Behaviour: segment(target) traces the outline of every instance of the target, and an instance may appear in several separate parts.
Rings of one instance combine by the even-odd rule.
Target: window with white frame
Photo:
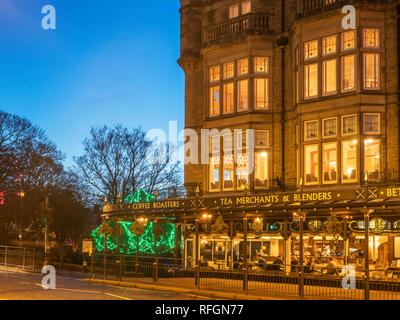
[[[364,134],[380,134],[380,114],[376,113],[364,113],[363,116],[363,130]]]
[[[318,139],[318,121],[316,120],[312,120],[314,121],[308,121],[304,122],[304,129],[305,137],[304,135],[305,141],[306,141]]]
[[[330,59],[332,60],[327,60],[322,62],[323,70],[323,87],[322,85],[323,90],[323,94],[326,95],[333,94],[337,92],[337,60],[335,59]]]
[[[248,58],[243,58],[245,59],[239,59],[237,62],[237,70],[238,76],[247,75],[248,73],[249,66],[248,62]]]
[[[356,65],[355,62],[356,56],[354,55],[348,55],[350,56],[345,56],[341,58],[342,74],[342,91],[348,91],[353,90],[356,88],[355,75],[355,69]]]
[[[355,115],[350,115],[342,116],[342,135],[353,135],[357,133],[357,115],[353,114]]]
[[[336,117],[332,118],[322,119],[323,127],[323,138],[329,138],[336,137],[337,135],[337,118]]]
[[[337,36],[335,35],[331,36],[330,36],[322,38],[322,52],[323,56],[326,56],[331,54],[335,54],[337,51]]]
[[[225,191],[229,191],[234,189],[234,172],[235,166],[234,166],[233,143],[233,139],[232,134],[228,134],[230,135],[224,135],[223,138],[223,148],[224,152],[223,157],[223,190]]]
[[[231,19],[235,18],[239,16],[239,3],[229,6],[229,19]]]
[[[210,137],[210,144],[209,167],[209,189],[211,192],[220,191],[220,137],[218,136],[212,136],[214,137]]]
[[[212,66],[214,67],[210,67],[210,83],[212,83],[220,80],[220,70],[221,72],[220,66]]]
[[[230,63],[225,63],[223,66],[223,79],[230,79],[234,77],[234,62],[228,62]]]
[[[237,82],[238,97],[237,106],[237,111],[241,111],[248,110],[248,79],[244,79],[246,80],[241,80]]]
[[[210,102],[209,100],[210,106],[210,116],[218,116],[220,113],[220,86],[214,86],[210,88]]]
[[[226,114],[234,112],[234,83],[232,82],[228,82],[230,83],[225,83],[223,86],[223,113]]]
[[[255,166],[254,171],[255,169],[255,177],[254,175],[255,183],[255,188],[265,188],[269,187],[268,182],[269,184],[269,156],[268,147],[269,143],[268,142],[269,132],[264,130],[256,130],[255,133],[255,163],[254,161]]]
[[[364,171],[365,173],[364,178],[369,181],[377,180],[379,179],[380,165],[381,161],[380,152],[380,140],[374,139],[369,138],[369,139],[364,140]]]
[[[265,110],[269,109],[269,79],[267,78],[257,78],[255,79],[254,80],[255,102],[255,109],[260,110]]]

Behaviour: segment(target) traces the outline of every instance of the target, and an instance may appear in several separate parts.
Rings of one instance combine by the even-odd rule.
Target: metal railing
[[[327,268],[320,268],[308,273],[300,272],[292,266],[264,264],[266,265],[249,264],[248,269],[241,267],[232,270],[226,263],[211,267],[205,264],[197,266],[181,259],[127,256],[111,254],[96,254],[92,259],[90,268],[91,278],[95,278],[124,281],[132,281],[140,283],[156,283],[160,285],[193,289],[210,290],[257,295],[272,295],[295,299],[342,300],[400,300],[400,279],[387,276],[386,273],[379,276],[366,277],[363,269],[357,269],[357,273],[352,279],[353,285],[343,286],[348,283],[346,274],[341,274],[339,270],[333,274],[327,274]]]
[[[18,247],[8,246],[0,246],[0,265],[7,269],[20,269],[34,272],[35,268],[35,249],[33,248]]]

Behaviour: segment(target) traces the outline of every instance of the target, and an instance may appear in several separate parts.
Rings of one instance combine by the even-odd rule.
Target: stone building
[[[179,62],[186,75],[186,127],[199,131],[203,129],[255,129],[255,171],[249,174],[232,164],[230,152],[224,158],[223,138],[219,156],[210,156],[208,165],[189,164],[185,166],[185,184],[190,194],[199,186],[203,194],[217,193],[256,192],[283,185],[304,190],[323,189],[345,189],[371,182],[396,178],[399,167],[398,128],[398,1],[287,0],[202,1],[181,0],[181,55]],[[342,13],[343,5],[352,4],[356,9],[356,30],[343,29],[342,21],[346,14]]]

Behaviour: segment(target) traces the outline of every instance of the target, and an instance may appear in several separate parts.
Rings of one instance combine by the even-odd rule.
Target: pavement
[[[205,296],[181,292],[169,292],[162,290],[154,290],[142,288],[117,286],[111,283],[96,283],[84,281],[82,276],[66,275],[56,275],[56,290],[44,290],[41,284],[44,275],[40,274],[23,272],[18,272],[10,270],[0,270],[0,300],[207,300],[211,298]]]

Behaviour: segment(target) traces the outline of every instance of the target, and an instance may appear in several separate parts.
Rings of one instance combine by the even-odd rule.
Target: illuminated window
[[[255,109],[267,110],[269,107],[269,79],[263,78],[265,79],[255,79]]]
[[[363,113],[363,126],[364,134],[380,134],[380,115],[378,114],[365,113],[364,115]]]
[[[322,46],[323,54],[324,56],[336,53],[337,51],[337,36],[335,35],[327,37],[326,37],[322,39]]]
[[[312,40],[314,41],[309,41],[304,43],[304,54],[305,60],[313,59],[318,57],[318,40]]]
[[[223,65],[223,78],[226,79],[230,79],[234,77],[234,62],[230,62]]]
[[[380,87],[380,54],[374,53],[365,53],[363,54],[364,60],[364,88],[367,89],[379,89]]]
[[[349,135],[356,134],[357,132],[357,116],[355,115],[350,115],[346,116],[343,116],[342,119],[342,134],[345,135]]]
[[[305,65],[304,68],[304,73],[305,81],[304,86],[305,94],[305,98],[316,97],[318,94],[318,64],[311,64],[309,65]]]
[[[355,88],[355,55],[349,55],[351,56],[346,56],[342,57],[342,91],[347,91],[356,89]]]
[[[210,81],[211,83],[217,81],[221,80],[220,79],[220,66],[215,66],[210,68]]]
[[[261,151],[256,150],[255,153],[255,188],[266,188],[270,185],[268,185],[269,177],[268,158],[268,154],[267,150]]]
[[[240,111],[248,110],[248,80],[246,79],[247,80],[242,80],[237,82],[238,88],[238,103],[237,110]]]
[[[220,88],[219,86],[215,86],[210,88],[210,114],[211,116],[215,116],[220,114]]]
[[[379,176],[381,159],[380,158],[380,141],[373,139],[364,140],[364,171],[365,173],[364,178],[369,181],[378,180]]]
[[[249,177],[249,158],[247,153],[245,140],[242,133],[242,137],[241,142],[243,143],[240,143],[240,138],[239,140],[236,136],[237,141],[235,143],[237,142],[239,144],[238,148],[238,152],[236,160],[236,177],[237,189],[248,189]]]
[[[233,190],[234,188],[234,157],[232,152],[233,150],[233,142],[232,135],[224,135],[224,139],[223,141],[224,145],[223,168],[223,189],[224,191]]]
[[[231,83],[227,83],[223,85],[223,110],[224,114],[231,113],[234,111],[234,84],[233,82]]]
[[[322,120],[323,124],[323,138],[327,138],[334,137],[337,135],[337,118],[328,118]]]
[[[238,71],[237,71],[239,76],[243,75],[247,75],[248,73],[248,58],[244,58],[246,59],[242,59],[238,60],[237,65],[238,63]]]
[[[319,164],[318,145],[316,144],[314,145],[306,145],[304,148],[304,155],[305,159],[304,160],[305,180],[305,184],[307,185],[314,184],[318,184],[319,178]]]
[[[308,121],[304,123],[304,126],[305,140],[310,140],[317,139],[318,137],[318,121]]]
[[[258,57],[254,58],[255,63],[254,67],[254,71],[257,73],[268,73],[269,71],[269,64],[268,66],[269,58],[267,57]]]
[[[341,47],[342,51],[345,51],[355,49],[356,43],[355,38],[356,40],[356,35],[354,30],[352,31],[345,32],[341,34],[341,43],[342,43]]]
[[[231,19],[235,18],[239,16],[239,4],[234,4],[229,7],[229,19]]]
[[[215,136],[215,137],[210,138],[210,149],[209,170],[209,187],[210,191],[219,191],[220,187],[220,176],[219,178],[220,170],[220,151],[219,136]]]
[[[324,143],[322,147],[323,151],[323,183],[336,183],[337,181],[337,145],[336,141],[331,143]]]
[[[251,1],[243,1],[242,4],[242,15],[243,15],[247,14],[251,12]]]
[[[296,70],[296,102],[299,102],[300,100],[300,83],[299,72],[300,71]]]
[[[268,138],[269,133],[268,131],[260,130],[256,130],[255,133],[255,147],[258,148],[267,148],[269,147]]]
[[[366,48],[380,48],[380,30],[378,29],[364,29],[363,32],[363,47]]]
[[[337,61],[338,60],[335,59],[331,60],[323,61],[323,92],[325,94],[332,94],[337,92]]]
[[[342,143],[342,182],[344,183],[353,182],[357,182],[357,168],[358,164],[357,157],[357,151],[358,141],[356,140],[344,141]]]

